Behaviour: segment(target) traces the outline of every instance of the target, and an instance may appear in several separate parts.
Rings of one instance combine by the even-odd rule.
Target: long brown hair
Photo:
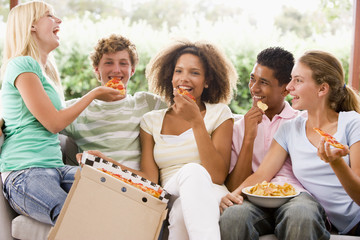
[[[232,98],[233,93],[236,86],[236,82],[238,78],[237,73],[232,63],[227,58],[223,52],[218,49],[215,45],[204,42],[191,42],[187,40],[183,40],[181,41],[177,41],[158,53],[149,63],[146,69],[146,77],[148,80],[150,89],[154,92],[164,97],[167,102],[173,103],[173,92],[172,79],[176,63],[179,57],[185,53],[189,53],[199,57],[203,64],[205,69],[205,77],[208,87],[204,89],[201,98],[202,101],[210,103],[217,103],[221,102],[225,103],[229,103]]]
[[[330,93],[328,99],[330,106],[330,108],[337,112],[344,111],[355,111],[360,113],[360,109],[359,105],[360,101],[359,95],[351,87],[346,85],[342,66],[340,62],[336,57],[329,53],[321,51],[313,50],[315,51],[307,51],[304,55],[300,57],[299,61],[309,67],[312,71],[312,77],[318,85],[325,83],[329,84],[330,89]]]

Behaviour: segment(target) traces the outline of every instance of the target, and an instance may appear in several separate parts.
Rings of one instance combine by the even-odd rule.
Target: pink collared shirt
[[[285,106],[281,113],[273,117],[272,121],[264,114],[261,122],[258,126],[257,135],[255,139],[253,152],[252,167],[252,171],[255,172],[259,166],[269,149],[275,133],[281,124],[298,116],[301,113],[298,111],[293,109],[288,102],[285,102]],[[234,123],[233,137],[232,144],[232,150],[230,168],[230,173],[233,169],[237,161],[242,145],[244,134],[245,128],[245,124],[244,117]],[[291,162],[290,158],[287,158],[284,164],[280,170],[277,175],[270,181],[279,184],[283,184],[286,182],[291,184],[299,191],[304,191],[304,189],[293,174]]]

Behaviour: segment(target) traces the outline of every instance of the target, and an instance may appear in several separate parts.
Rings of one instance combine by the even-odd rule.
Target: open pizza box
[[[65,202],[62,210],[55,225],[51,230],[48,236],[49,240],[56,239],[66,240],[73,239],[79,240],[104,239],[108,240],[115,239],[134,239],[138,240],[157,239],[159,235],[163,222],[167,214],[167,207],[168,195],[161,196],[157,198],[96,168],[102,166],[109,170],[122,171],[111,164],[98,158],[94,161],[90,161],[92,166],[86,165],[76,173],[74,183]]]

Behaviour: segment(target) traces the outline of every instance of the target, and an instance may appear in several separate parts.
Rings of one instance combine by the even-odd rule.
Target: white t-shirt
[[[190,135],[185,136],[181,142],[177,141],[170,141],[161,135],[161,131],[163,123],[163,120],[167,110],[163,109],[164,110],[153,111],[145,114],[141,122],[140,127],[146,132],[152,135],[155,141],[154,152],[154,158],[160,170],[160,180],[163,187],[173,174],[174,174],[183,166],[188,163],[200,163],[200,159],[195,138],[191,131],[183,133],[184,134],[190,133]],[[204,117],[204,122],[207,130],[210,136],[215,130],[215,129],[228,119],[234,119],[230,109],[227,105],[221,103],[217,104],[211,104],[205,103],[206,109],[206,113]]]

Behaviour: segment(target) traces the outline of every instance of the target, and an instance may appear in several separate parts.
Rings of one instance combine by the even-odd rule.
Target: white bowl
[[[297,192],[295,195],[285,196],[264,196],[256,195],[249,193],[249,190],[254,186],[250,186],[250,187],[243,188],[242,191],[247,197],[249,201],[250,201],[256,205],[263,207],[270,208],[277,208],[281,206],[281,205],[285,203],[290,199],[299,195],[300,193],[301,192]]]

